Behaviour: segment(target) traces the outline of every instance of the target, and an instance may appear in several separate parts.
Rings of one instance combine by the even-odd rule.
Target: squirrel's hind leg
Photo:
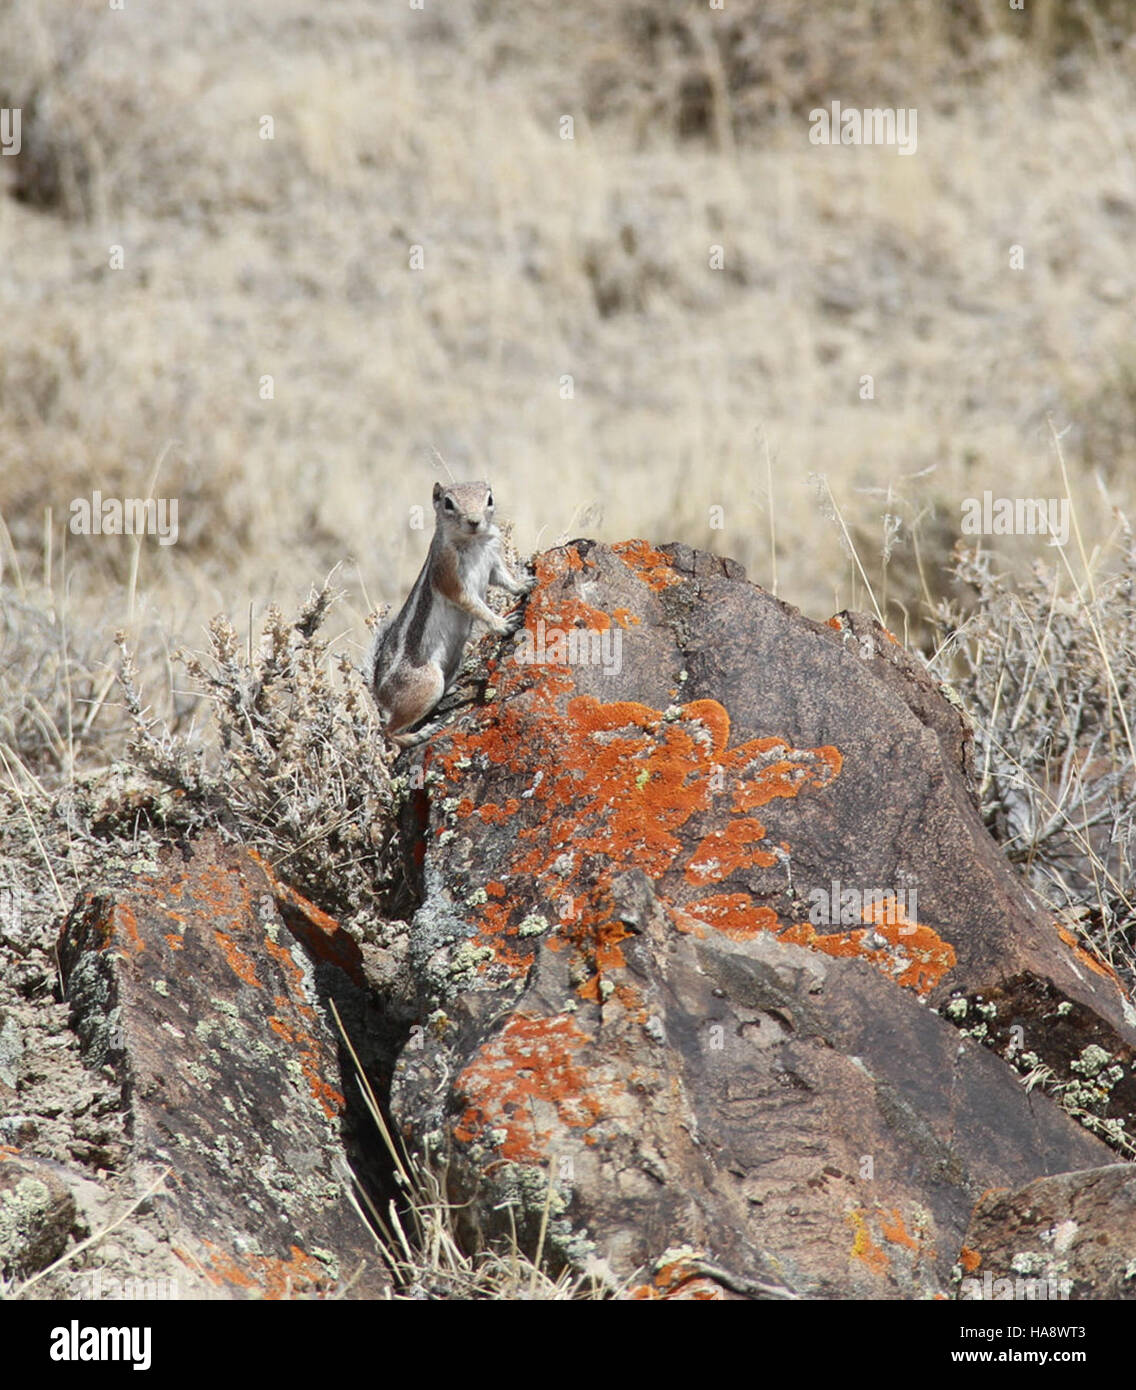
[[[385,733],[392,742],[403,747],[423,741],[419,735],[406,732],[428,715],[438,703],[445,690],[445,679],[443,671],[437,663],[430,662],[422,666],[400,668],[393,679],[388,678],[378,692],[378,702],[383,715]]]

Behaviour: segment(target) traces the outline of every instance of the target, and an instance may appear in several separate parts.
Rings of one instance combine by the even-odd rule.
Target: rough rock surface
[[[345,1107],[336,1042],[324,1013],[324,997],[334,995],[349,1030],[359,1031],[366,1005],[357,981],[358,954],[333,921],[272,880],[253,855],[210,838],[163,852],[157,865],[130,885],[80,897],[66,925],[59,953],[73,1020],[88,1066],[113,1069],[121,1087],[138,1187],[166,1168],[170,1175],[153,1201],[167,1241],[181,1262],[180,1289],[195,1296],[317,1294],[349,1287],[355,1297],[383,1292],[387,1281],[369,1229],[350,1204],[341,1130]],[[301,949],[284,919],[309,947]]]
[[[983,1189],[1108,1160],[1110,1152],[982,1045],[1073,1078],[1088,1048],[1107,1054],[1110,1080],[1084,1109],[1123,1134],[1136,1106],[1133,1012],[1108,969],[1075,945],[1030,901],[982,826],[967,777],[969,736],[961,718],[882,628],[852,614],[819,626],[745,581],[737,565],[681,547],[575,544],[541,556],[517,652],[503,650],[479,699],[415,756],[424,774],[407,814],[420,899],[409,942],[426,1021],[397,1068],[391,1107],[413,1142],[452,1152],[452,1176],[473,1221],[491,1227],[508,1199],[523,1229],[535,1230],[547,1199],[560,1252],[603,1261],[620,1280],[656,1265],[655,1291],[713,1266],[718,1284],[743,1293],[762,1283],[806,1295],[923,1296],[946,1290],[971,1207]]]
[[[960,1298],[1030,1297],[1031,1283],[1044,1282],[1046,1298],[1136,1300],[1136,1164],[1118,1164],[1039,1179],[1018,1190],[985,1193],[974,1211],[961,1256]]]
[[[47,1267],[63,1253],[76,1218],[76,1206],[71,1193],[52,1165],[42,1160],[18,1157],[12,1150],[0,1149],[0,1279],[7,1281],[24,1279]]]

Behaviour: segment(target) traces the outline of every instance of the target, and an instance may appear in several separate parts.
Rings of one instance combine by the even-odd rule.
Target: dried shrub
[[[995,556],[959,551],[957,574],[977,595],[977,605],[965,620],[948,604],[938,608],[941,642],[931,670],[954,686],[973,722],[980,793],[985,823],[1037,894],[1076,924],[1093,946],[1131,983],[1136,977],[1136,748],[1136,542],[1129,531],[1119,563],[1110,574],[1079,582],[1068,567],[1039,564],[1012,588],[995,570]]]
[[[290,623],[274,605],[268,610],[257,649],[244,650],[229,619],[217,616],[209,626],[210,650],[205,656],[181,653],[176,656],[211,705],[216,726],[215,747],[171,733],[145,710],[131,656],[121,636],[122,667],[120,678],[134,732],[128,749],[144,770],[181,796],[177,818],[188,826],[217,825],[262,852],[283,875],[328,909],[361,925],[381,918],[395,874],[395,793],[384,756],[377,714],[359,673],[343,654],[334,659],[317,633],[337,595],[326,584],[312,594]]]

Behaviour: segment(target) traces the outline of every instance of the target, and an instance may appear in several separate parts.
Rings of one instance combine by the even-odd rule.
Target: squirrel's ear
[[[433,489],[432,498],[433,502],[436,504],[443,494],[443,490],[442,486],[439,482],[435,482]]]

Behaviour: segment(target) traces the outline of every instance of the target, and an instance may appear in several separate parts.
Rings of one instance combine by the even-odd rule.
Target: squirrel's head
[[[444,486],[436,482],[433,491],[433,502],[438,525],[456,539],[488,533],[493,528],[494,500],[490,484],[481,481]]]

